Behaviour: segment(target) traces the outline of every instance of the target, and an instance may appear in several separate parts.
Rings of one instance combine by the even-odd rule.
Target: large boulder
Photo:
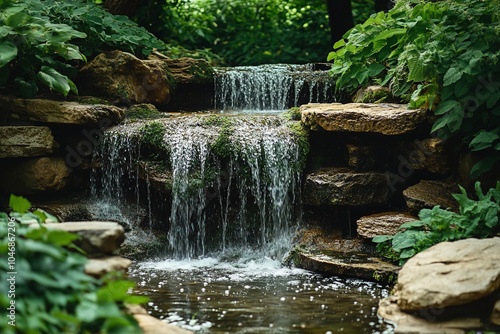
[[[165,62],[178,83],[182,84],[191,83],[213,83],[214,79],[214,72],[212,67],[205,59],[196,59],[185,57],[174,59],[166,56],[158,52],[154,51],[148,58],[148,60],[160,60]]]
[[[2,164],[0,167],[0,190],[7,194],[12,193],[19,195],[30,195],[44,193],[54,193],[66,189],[69,184],[70,178],[70,172],[63,158],[59,157],[44,157],[40,158],[32,158],[25,160],[13,161],[8,164]]]
[[[399,273],[395,294],[398,299],[397,304],[404,311],[413,311],[425,309],[441,309],[452,306],[463,305],[483,298],[500,289],[500,237],[487,239],[468,239],[452,242],[442,242],[416,255],[405,264]]]
[[[307,205],[325,205],[348,206],[358,206],[378,204],[386,204],[389,200],[391,193],[389,184],[386,175],[382,173],[370,172],[357,172],[344,168],[323,168],[307,175],[303,192],[303,203]]]
[[[342,104],[338,103],[328,104],[309,103],[300,107],[301,119],[304,124],[313,130],[318,130],[322,129],[328,131],[343,132],[366,133],[377,133],[385,135],[400,135],[408,133],[416,129],[427,122],[427,111],[422,109],[408,109],[406,105],[392,104],[364,104],[356,103]]]
[[[51,155],[58,144],[55,142],[50,129],[44,126],[4,126],[0,128],[0,158],[27,157]]]
[[[138,103],[150,103],[158,106],[165,105],[169,102],[172,89],[175,85],[175,79],[172,75],[166,63],[160,60],[142,60],[129,53],[116,50],[100,54],[81,69],[78,76],[78,85],[82,93],[113,99],[117,103],[133,104]]]
[[[5,96],[0,96],[1,111],[13,118],[44,123],[61,124],[72,124],[90,126],[97,126],[104,127],[120,121],[124,118],[124,113],[123,109],[113,106],[101,104],[82,104],[74,102],[58,101],[42,99],[28,99],[16,98]]]
[[[398,212],[383,212],[385,213],[380,213],[362,217],[357,220],[357,231],[358,235],[364,238],[371,239],[378,235],[395,235],[399,231],[399,227],[403,224],[407,222],[418,220],[418,218],[404,213]]]
[[[457,202],[453,199],[452,194],[459,193],[459,189],[457,185],[450,182],[427,180],[422,180],[417,184],[409,187],[403,191],[404,198],[409,209],[412,213],[418,214],[419,211],[424,208],[431,208],[437,205],[444,209],[448,208],[456,212],[458,208]]]
[[[118,256],[108,256],[110,257],[96,258],[89,259],[85,266],[85,272],[89,275],[98,278],[104,277],[107,274],[114,272],[120,272],[124,274],[127,274],[128,269],[132,261],[128,259]]]

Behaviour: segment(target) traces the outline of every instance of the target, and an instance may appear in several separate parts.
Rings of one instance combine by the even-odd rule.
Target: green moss
[[[393,249],[391,241],[387,241],[389,242],[384,242],[377,244],[377,254],[385,260],[386,260],[392,263],[397,264],[399,263],[400,254]]]
[[[126,113],[126,117],[129,119],[135,120],[140,119],[155,119],[163,117],[163,114],[158,111],[153,105],[145,104],[140,104],[138,105],[134,105],[129,108]]]
[[[293,107],[288,110],[289,111],[284,112],[282,116],[286,119],[292,121],[300,121],[301,119],[301,112],[299,111],[299,107]]]
[[[230,118],[229,117],[212,115],[204,118],[202,124],[206,126],[210,126],[219,128],[217,138],[211,146],[211,150],[216,154],[221,157],[228,157],[235,149],[231,141],[231,137],[234,132],[234,128]]]
[[[309,130],[299,121],[291,121],[287,124],[293,134],[299,146],[299,154],[300,156],[296,166],[297,170],[301,171],[305,168],[308,154],[310,150],[309,135]]]
[[[145,147],[145,151],[148,156],[148,159],[155,160],[163,160],[160,158],[168,152],[164,144],[163,139],[165,135],[165,129],[164,125],[159,122],[152,122],[145,125],[140,129],[141,139],[141,144]]]
[[[189,73],[194,75],[195,77],[194,82],[201,83],[208,83],[213,81],[214,70],[213,69],[211,65],[207,62],[202,60],[198,60],[198,61],[190,66],[188,70]]]
[[[75,96],[75,101],[81,104],[99,104],[110,105],[110,102],[104,99],[92,96],[77,96],[76,98]]]

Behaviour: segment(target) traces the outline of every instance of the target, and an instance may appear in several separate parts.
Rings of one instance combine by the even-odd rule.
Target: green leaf
[[[6,25],[14,28],[18,28],[26,25],[30,17],[28,14],[26,14],[24,10],[22,10],[26,8],[21,8],[19,7],[21,10],[7,17],[4,21]]]
[[[446,100],[448,101],[441,102],[438,106],[435,112],[436,115],[441,115],[447,112],[460,105],[460,104],[458,101],[454,100]]]
[[[14,59],[15,59],[18,53],[18,49],[17,48],[13,43],[6,41],[2,41],[0,44],[0,68],[4,66]]]
[[[68,77],[61,74],[54,69],[50,67],[46,66],[42,66],[40,72],[36,75],[39,80],[50,88],[66,96],[71,89]]]
[[[482,131],[474,137],[474,139],[470,142],[469,147],[470,147],[472,151],[477,151],[492,147],[493,143],[499,139],[500,139],[500,137],[495,133],[490,132],[486,131]]]
[[[485,173],[491,170],[500,159],[497,155],[491,155],[479,161],[471,167],[470,176],[473,178],[478,178],[480,175]]]
[[[406,28],[394,28],[396,29],[385,30],[383,31],[374,38],[373,41],[384,40],[385,40],[393,36],[402,35],[404,35],[406,32]]]
[[[401,229],[409,229],[417,227],[421,227],[427,225],[427,223],[423,221],[411,221],[413,222],[408,222],[403,224],[398,228]]]
[[[10,198],[9,203],[10,208],[14,211],[23,214],[28,212],[28,211],[31,207],[31,203],[25,198],[21,196],[18,196],[11,194]]]
[[[334,45],[333,48],[336,49],[343,47],[346,43],[344,39],[342,39],[338,40]]]
[[[14,83],[15,83],[19,90],[21,97],[28,98],[32,98],[36,95],[38,91],[38,87],[35,81],[33,80],[25,81],[22,77],[18,77],[14,79]]]
[[[375,236],[372,240],[372,242],[377,243],[382,243],[393,239],[393,236],[383,235],[378,235],[380,236]]]
[[[381,73],[385,68],[385,66],[380,64],[374,63],[373,63],[369,65],[368,70],[368,74],[370,77],[374,77]]]
[[[448,86],[456,82],[461,79],[463,73],[459,69],[455,67],[450,67],[444,76],[443,81],[443,86]]]

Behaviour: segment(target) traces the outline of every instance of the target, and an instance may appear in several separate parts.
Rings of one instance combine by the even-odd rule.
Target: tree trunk
[[[326,0],[329,19],[330,29],[331,33],[332,43],[334,43],[342,38],[345,33],[354,26],[354,22],[352,13],[351,0]]]
[[[131,16],[136,10],[141,0],[106,0],[103,6],[106,10],[112,14],[119,15]]]

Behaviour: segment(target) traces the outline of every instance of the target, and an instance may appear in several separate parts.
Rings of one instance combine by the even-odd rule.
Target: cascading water
[[[103,172],[93,179],[93,194],[112,202],[134,201],[140,193],[138,186],[141,176],[139,160],[149,158],[141,149],[141,141],[146,148],[152,144],[147,133],[156,133],[157,148],[162,151],[162,163],[171,174],[171,183],[164,186],[171,188],[171,206],[169,220],[163,228],[168,228],[168,241],[171,253],[177,258],[192,258],[222,251],[230,252],[252,247],[265,254],[281,256],[289,245],[284,238],[289,238],[299,220],[300,164],[304,143],[283,117],[261,117],[187,116],[118,126],[105,133],[96,157]],[[149,180],[146,175],[146,183],[149,190]]]
[[[328,71],[314,69],[315,64],[295,65],[289,65],[279,64],[277,65],[245,66],[215,69],[215,107],[219,110],[275,110],[282,111],[290,107],[309,102],[330,102],[334,100],[333,94],[334,82]]]

